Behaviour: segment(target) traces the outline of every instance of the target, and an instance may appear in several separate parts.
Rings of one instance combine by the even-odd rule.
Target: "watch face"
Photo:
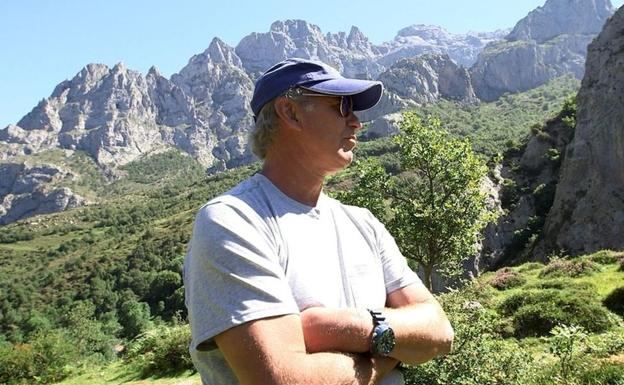
[[[373,348],[372,350],[374,354],[382,356],[386,356],[392,351],[394,347],[396,342],[394,332],[387,324],[383,324],[376,327],[374,332],[373,343]]]
[[[395,338],[393,330],[389,328],[384,331],[380,337],[379,344],[379,351],[382,355],[387,356],[393,349],[395,345]]]

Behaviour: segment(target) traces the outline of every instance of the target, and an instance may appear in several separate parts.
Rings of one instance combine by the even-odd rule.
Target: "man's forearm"
[[[352,385],[375,385],[380,383],[382,378],[388,374],[399,362],[391,357],[381,358],[372,358],[362,355],[357,354],[335,353],[331,352],[327,353],[322,352],[305,355],[305,365],[294,372],[299,373],[299,378],[284,382],[286,384],[324,385],[329,384]]]
[[[425,362],[438,355],[445,354],[449,351],[453,338],[453,331],[444,313],[436,302],[426,302],[395,309],[384,309],[383,312],[396,335],[396,346],[390,355],[400,361],[412,364],[417,364]],[[301,316],[306,346],[309,352],[336,351],[356,353],[369,351],[370,346],[372,327],[372,318],[365,309],[331,308],[311,308],[304,311]]]

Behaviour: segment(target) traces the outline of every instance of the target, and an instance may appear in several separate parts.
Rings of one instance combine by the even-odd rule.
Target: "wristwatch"
[[[389,355],[395,346],[396,342],[394,332],[381,312],[378,312],[368,309],[368,311],[371,315],[373,319],[373,331],[371,341],[370,351],[373,356],[378,356],[385,357]]]

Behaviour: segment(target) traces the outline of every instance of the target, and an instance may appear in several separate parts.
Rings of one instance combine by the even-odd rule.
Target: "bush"
[[[548,334],[552,328],[560,324],[573,325],[578,325],[591,332],[598,332],[606,330],[612,326],[612,322],[607,311],[589,292],[568,290],[546,289],[542,290],[526,290],[508,297],[498,306],[502,314],[512,317],[514,326],[514,333],[517,337],[544,336]]]
[[[534,359],[529,353],[518,348],[517,342],[502,340],[496,331],[500,328],[501,319],[496,313],[483,306],[488,304],[489,298],[483,295],[487,295],[489,287],[483,287],[474,283],[460,291],[454,291],[438,296],[454,328],[455,336],[452,352],[444,357],[436,358],[424,364],[413,367],[407,367],[405,373],[405,385],[424,385],[434,384],[457,385],[491,385],[516,384],[533,370]]]
[[[525,272],[536,270],[541,268],[545,266],[541,263],[537,262],[529,262],[519,266],[517,270],[522,273]]]
[[[590,260],[597,263],[605,265],[614,264],[620,262],[624,263],[624,252],[617,252],[610,250],[601,250],[589,256]]]
[[[29,343],[12,345],[0,345],[0,384],[46,384],[62,380],[71,373],[71,363],[78,358],[78,351],[65,332],[61,330],[57,330],[36,334],[33,340]]]
[[[603,302],[604,306],[614,313],[624,317],[624,286],[615,289],[605,298]]]
[[[551,279],[539,282],[529,285],[527,285],[526,289],[548,289],[567,290],[588,291],[592,291],[596,289],[596,287],[593,283],[589,282],[577,282],[569,278],[558,278],[554,279]]]
[[[580,384],[589,385],[624,385],[624,365],[616,362],[598,362],[580,374],[579,379]]]
[[[178,325],[176,326],[159,326],[145,333],[132,342],[128,349],[126,359],[132,364],[136,366],[143,376],[170,374],[194,368],[188,348],[191,339],[190,328],[188,325]]]
[[[494,277],[489,281],[490,285],[499,290],[505,290],[514,287],[520,286],[526,283],[526,278],[519,273],[512,270],[508,268],[505,268],[498,271]]]
[[[577,277],[590,275],[595,272],[600,270],[597,264],[587,259],[577,260],[570,260],[555,258],[545,267],[539,275],[540,278],[549,277],[547,278],[562,277]]]

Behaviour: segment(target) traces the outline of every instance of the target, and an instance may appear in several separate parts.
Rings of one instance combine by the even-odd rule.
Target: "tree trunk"
[[[432,284],[432,275],[433,267],[430,265],[425,265],[423,266],[424,270],[424,283],[427,288],[431,293],[433,291]]]

